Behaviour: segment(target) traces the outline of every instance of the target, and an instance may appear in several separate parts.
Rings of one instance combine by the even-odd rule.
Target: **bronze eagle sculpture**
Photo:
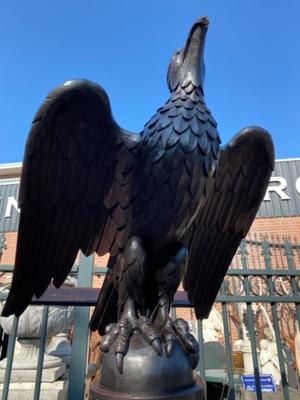
[[[172,350],[172,344],[177,336],[189,352],[195,351],[195,344],[182,321],[172,321],[169,315],[173,297],[181,281],[195,310],[198,319],[207,317],[231,261],[242,238],[247,234],[265,192],[274,163],[274,151],[270,135],[260,127],[249,127],[240,131],[225,147],[221,148],[217,125],[204,100],[203,82],[205,74],[203,56],[208,20],[205,16],[193,25],[183,49],[175,53],[170,63],[167,76],[170,98],[146,125],[140,135],[121,129],[113,118],[107,94],[100,86],[85,80],[68,81],[49,94],[34,118],[27,142],[22,171],[19,200],[21,210],[15,267],[11,289],[2,316],[20,315],[30,303],[33,296],[40,297],[51,282],[57,287],[61,286],[69,273],[80,249],[85,255],[110,253],[107,273],[91,322],[91,329],[106,335],[102,344],[104,352],[114,342],[118,368],[121,373],[132,332],[137,328],[155,351],[160,355],[164,344],[168,355]]]

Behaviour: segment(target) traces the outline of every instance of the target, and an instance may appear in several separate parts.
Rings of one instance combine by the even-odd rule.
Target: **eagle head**
[[[206,33],[208,28],[209,22],[207,17],[202,17],[196,21],[192,27],[187,39],[186,43],[183,49],[176,51],[173,56],[169,65],[167,78],[168,86],[171,92],[175,90],[179,83],[183,88],[191,82],[195,87],[200,87],[203,93],[203,84],[205,72],[204,59],[204,49]]]

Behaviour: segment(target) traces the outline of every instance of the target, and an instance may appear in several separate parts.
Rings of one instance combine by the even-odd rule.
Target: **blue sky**
[[[193,22],[198,16],[209,15],[210,23],[205,52],[206,68],[205,95],[207,103],[218,123],[221,137],[224,144],[242,127],[255,124],[260,125],[269,130],[274,139],[277,158],[300,157],[300,24],[300,0],[294,0],[126,0],[71,0],[26,0],[2,0],[0,10],[0,163],[22,161],[25,141],[32,119],[38,107],[49,91],[64,81],[73,78],[86,78],[95,81],[105,88],[110,98],[115,120],[127,130],[140,131],[158,107],[167,100],[169,95],[166,83],[167,65],[174,50],[182,46]]]

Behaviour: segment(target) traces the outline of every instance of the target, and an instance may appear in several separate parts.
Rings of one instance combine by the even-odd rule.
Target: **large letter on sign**
[[[281,177],[271,177],[270,182],[271,183],[275,182],[278,184],[274,185],[269,185],[266,192],[264,199],[264,201],[271,201],[270,196],[270,192],[276,192],[278,196],[279,196],[281,200],[289,200],[290,198],[284,191],[287,187],[287,182],[285,178]]]

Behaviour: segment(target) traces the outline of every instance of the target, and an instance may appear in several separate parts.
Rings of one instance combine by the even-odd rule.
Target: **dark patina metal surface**
[[[124,360],[124,372],[120,375],[115,362],[115,355],[112,346],[109,352],[103,356],[100,369],[100,378],[92,386],[91,393],[93,399],[109,399],[113,398],[128,399],[136,398],[141,399],[200,399],[204,398],[204,385],[197,385],[191,368],[191,363],[189,353],[185,352],[178,342],[174,347],[172,353],[168,357],[165,351],[160,356],[148,345],[140,334],[137,332],[132,335],[127,355]]]
[[[49,94],[35,116],[26,147],[21,179],[19,205],[21,210],[15,269],[10,293],[3,311],[4,316],[12,314],[20,315],[34,296],[41,297],[51,281],[57,288],[64,282],[80,249],[87,255],[96,252],[100,255],[110,252],[109,268],[91,322],[91,329],[105,336],[101,345],[101,350],[115,360],[114,366],[122,379],[128,361],[131,339],[137,334],[145,341],[145,348],[154,352],[161,363],[165,353],[169,363],[178,348],[178,342],[193,361],[189,369],[196,365],[198,345],[183,320],[172,321],[169,316],[173,298],[181,279],[198,318],[207,317],[232,258],[242,238],[247,234],[265,192],[273,166],[274,152],[270,135],[263,128],[251,127],[243,129],[222,149],[216,123],[204,100],[204,45],[209,21],[204,16],[193,25],[183,49],[175,53],[170,63],[167,76],[170,98],[146,125],[140,134],[130,133],[120,128],[113,119],[108,97],[103,88],[91,82],[82,80],[69,81]]]

